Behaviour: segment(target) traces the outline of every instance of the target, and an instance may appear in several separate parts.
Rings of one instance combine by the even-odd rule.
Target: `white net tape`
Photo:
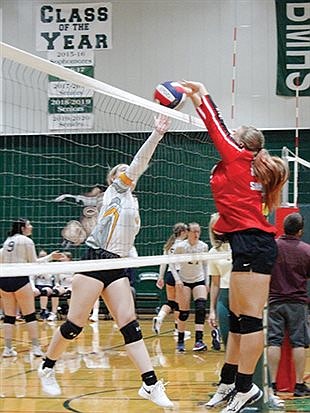
[[[124,258],[92,260],[65,262],[39,263],[2,264],[0,270],[0,276],[29,276],[39,274],[48,274],[75,273],[93,271],[108,270],[120,268],[137,268],[164,264],[184,262],[200,261],[217,260],[230,258],[228,253],[205,253],[203,254],[183,254],[169,255],[147,256],[143,256],[135,258]]]
[[[160,113],[168,115],[169,117],[182,123],[182,130],[186,124],[191,128],[205,129],[203,122],[197,117],[170,109],[143,98],[137,96],[117,88],[105,83],[89,77],[65,67],[63,67],[47,60],[31,54],[2,42],[0,42],[0,54],[2,58],[8,59],[20,64],[36,70],[68,81],[84,88],[88,88],[103,95],[113,97],[120,101],[132,104],[156,113]]]

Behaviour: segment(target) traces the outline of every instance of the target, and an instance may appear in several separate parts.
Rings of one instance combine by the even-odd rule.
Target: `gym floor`
[[[7,413],[19,412],[30,413],[72,412],[81,413],[119,413],[140,413],[144,411],[152,413],[164,410],[150,402],[140,398],[137,393],[141,383],[139,374],[127,356],[124,349],[122,337],[112,320],[101,320],[96,323],[90,323],[76,341],[71,344],[67,351],[57,363],[56,376],[63,392],[59,397],[48,397],[42,392],[36,370],[42,359],[30,357],[28,336],[23,323],[17,323],[14,345],[19,355],[14,358],[0,359],[0,411]],[[163,324],[161,336],[154,336],[151,329],[152,316],[140,316],[140,322],[144,336],[157,376],[167,382],[167,394],[176,406],[172,411],[185,413],[206,412],[203,403],[214,393],[224,355],[224,350],[216,351],[211,349],[211,339],[209,327],[206,326],[205,340],[209,349],[204,352],[193,352],[194,339],[193,335],[194,327],[192,315],[187,328],[192,331],[192,337],[186,341],[186,353],[176,353],[176,343],[173,333],[173,321],[169,316]],[[285,409],[279,410],[285,412],[310,412],[310,398],[293,398],[291,393],[279,393],[280,397],[285,400]],[[46,349],[54,331],[60,322],[44,322],[39,323],[42,348]],[[307,363],[305,380],[310,382],[310,350],[307,350]],[[1,330],[1,347],[3,347],[3,334]],[[215,413],[221,409],[213,409]]]

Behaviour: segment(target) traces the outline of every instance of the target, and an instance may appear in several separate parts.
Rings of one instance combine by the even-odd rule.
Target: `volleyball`
[[[186,93],[185,95],[184,89],[180,83],[175,81],[167,81],[159,84],[156,88],[154,94],[154,100],[158,103],[169,108],[174,109],[180,110],[182,108],[186,98]]]

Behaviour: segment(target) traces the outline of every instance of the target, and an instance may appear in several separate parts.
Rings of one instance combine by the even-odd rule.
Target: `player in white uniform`
[[[179,306],[178,336],[177,349],[180,352],[185,351],[184,339],[185,333],[185,323],[189,316],[190,310],[191,296],[193,295],[195,306],[195,345],[192,351],[203,351],[207,349],[206,345],[203,341],[203,334],[206,312],[206,304],[209,284],[208,280],[207,261],[194,261],[192,262],[184,262],[180,263],[179,271],[176,271],[175,265],[171,263],[171,270],[176,282],[177,295]],[[201,229],[199,223],[189,223],[188,228],[187,239],[177,245],[174,252],[176,254],[182,254],[203,253],[208,252],[208,245],[200,240]]]
[[[39,343],[34,300],[34,293],[28,276],[14,277],[7,277],[0,275],[0,286],[3,305],[5,315],[4,320],[4,327],[5,347],[3,353],[3,357],[10,357],[18,355],[12,347],[13,330],[16,319],[17,306],[19,307],[25,319],[32,344],[32,354],[39,357],[43,356]],[[4,243],[3,247],[0,251],[0,263],[19,263],[46,262],[52,260],[58,260],[62,258],[63,254],[56,251],[42,258],[38,258],[35,249],[34,242],[29,237],[32,233],[33,228],[29,220],[20,218],[12,224],[12,227],[8,237]]]
[[[153,318],[152,331],[156,334],[160,334],[161,325],[164,319],[170,312],[174,311],[175,325],[175,331],[177,335],[178,333],[177,322],[179,314],[179,307],[176,301],[175,282],[173,275],[172,276],[170,265],[168,265],[168,269],[166,273],[167,264],[160,264],[159,275],[156,286],[161,289],[162,289],[166,283],[166,287],[167,302],[163,304],[159,311],[158,315]],[[164,246],[163,254],[168,255],[173,254],[175,249],[177,245],[185,239],[187,235],[187,225],[184,223],[176,223],[173,228],[173,233],[168,239]],[[179,266],[177,263],[175,267],[178,272]]]
[[[157,380],[149,355],[143,340],[141,330],[136,319],[135,308],[128,277],[123,269],[93,271],[82,274],[76,274],[73,279],[71,300],[67,320],[55,333],[47,351],[47,357],[40,367],[39,372],[43,389],[47,394],[56,395],[60,394],[61,390],[54,376],[54,366],[57,360],[65,350],[72,339],[78,336],[87,322],[89,314],[97,298],[101,295],[113,318],[119,327],[124,338],[126,351],[140,372],[143,382],[139,392],[139,396],[150,400],[162,407],[172,407],[173,403],[167,397],[163,383]],[[135,237],[139,230],[140,226],[138,203],[132,192],[138,179],[144,172],[158,144],[167,130],[170,122],[167,117],[160,115],[155,121],[155,129],[139,150],[130,165],[122,164],[118,165],[111,170],[108,176],[108,187],[104,194],[96,226],[86,241],[87,250],[83,258],[89,260],[128,257],[134,244]]]

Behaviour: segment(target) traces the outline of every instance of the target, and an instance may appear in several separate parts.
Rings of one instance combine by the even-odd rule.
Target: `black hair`
[[[25,218],[18,218],[18,219],[12,222],[12,226],[10,231],[8,232],[8,236],[12,236],[16,234],[22,234],[22,228],[24,228],[29,220]]]
[[[284,220],[284,231],[286,235],[295,235],[301,230],[304,228],[304,219],[302,215],[298,213],[292,213],[288,215],[287,215],[285,219]]]

